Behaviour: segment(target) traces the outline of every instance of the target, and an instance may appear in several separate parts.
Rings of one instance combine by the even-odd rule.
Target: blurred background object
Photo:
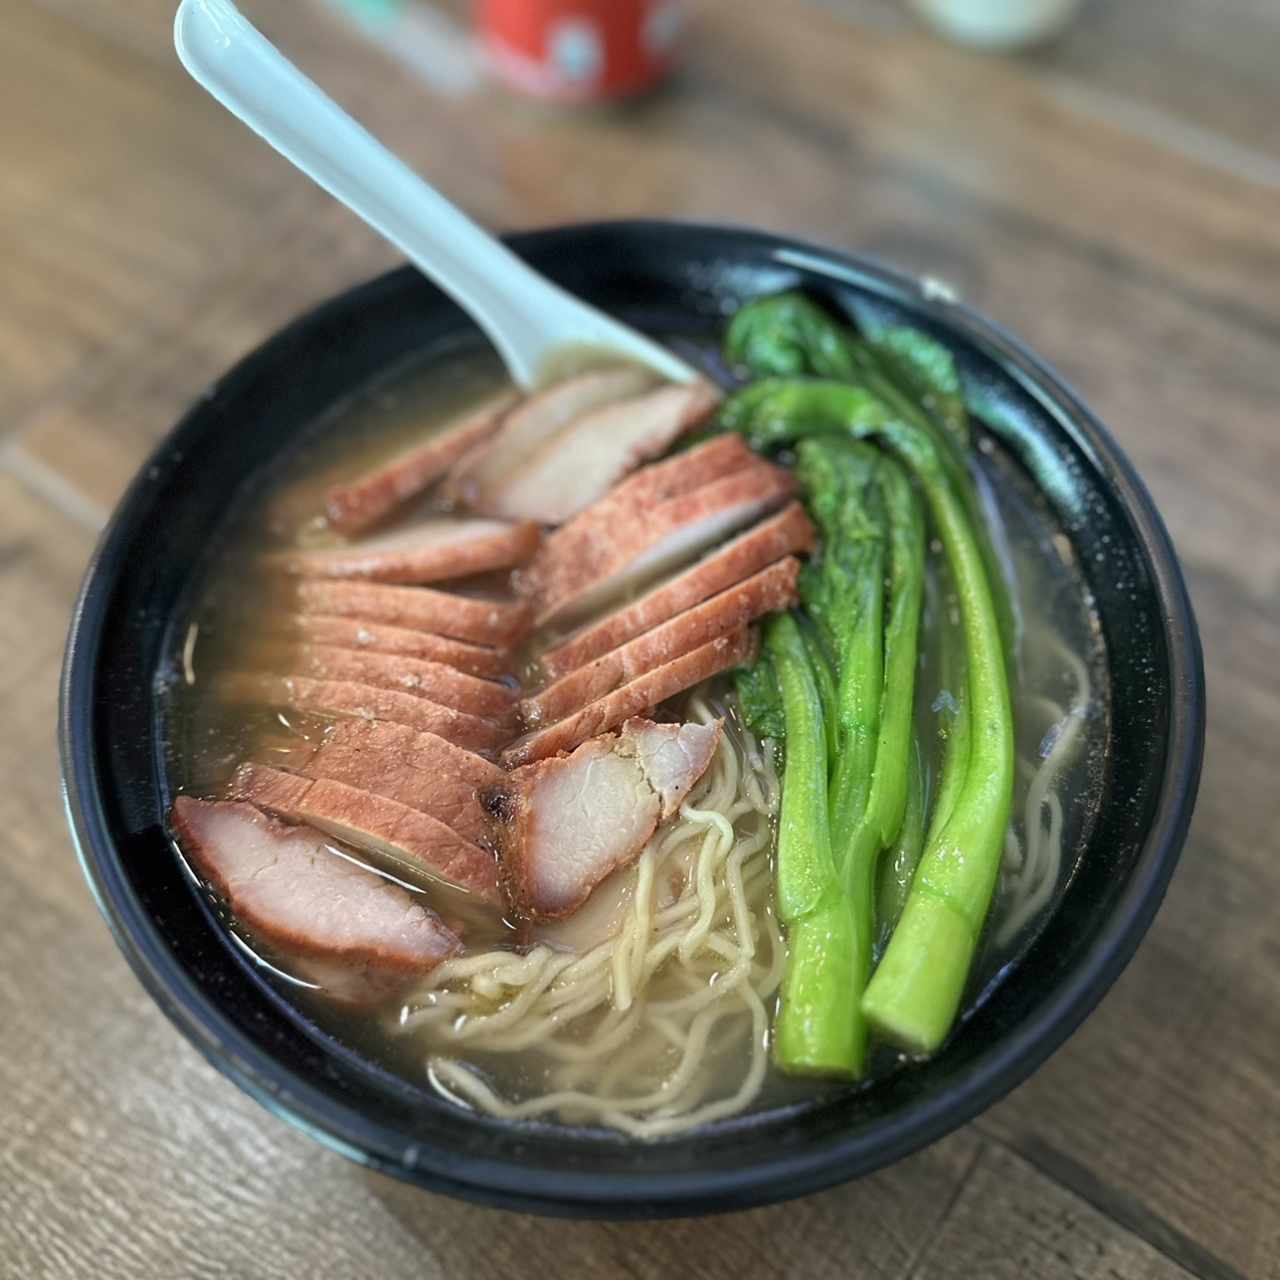
[[[941,34],[959,43],[994,49],[1013,49],[1039,43],[1058,35],[1068,24],[1081,6],[1082,0],[910,0],[914,6]]]
[[[495,73],[510,87],[541,97],[567,102],[589,102],[628,96],[651,88],[670,70],[682,24],[682,4],[677,0],[476,0],[475,9],[479,41]]]

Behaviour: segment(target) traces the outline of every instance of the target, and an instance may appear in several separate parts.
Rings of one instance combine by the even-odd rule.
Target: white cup
[[[1037,43],[1055,36],[1066,26],[1079,8],[1082,0],[911,0],[913,7],[942,34],[955,42],[983,48],[1012,49]]]

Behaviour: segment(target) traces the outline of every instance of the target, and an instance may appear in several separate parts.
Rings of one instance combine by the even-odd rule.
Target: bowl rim
[[[79,863],[99,909],[132,969],[164,1013],[214,1066],[270,1111],[351,1160],[429,1189],[500,1207],[570,1216],[655,1217],[738,1209],[806,1194],[882,1167],[936,1140],[972,1118],[1029,1076],[1078,1028],[1126,966],[1160,905],[1186,836],[1202,766],[1205,718],[1203,654],[1191,602],[1168,532],[1145,486],[1113,437],[1052,368],[999,326],[954,299],[948,290],[854,254],[764,231],[673,220],[630,219],[562,225],[503,237],[518,254],[533,253],[597,234],[644,239],[673,234],[701,236],[807,267],[921,313],[979,347],[1055,420],[1070,420],[1072,435],[1092,449],[1132,527],[1150,573],[1168,652],[1171,691],[1166,762],[1150,824],[1126,885],[1086,954],[1021,1023],[979,1054],[944,1090],[861,1127],[745,1167],[651,1172],[539,1169],[533,1187],[529,1167],[458,1152],[433,1151],[290,1074],[286,1089],[276,1060],[242,1033],[195,984],[168,949],[155,922],[126,882],[103,809],[92,745],[94,654],[120,556],[126,514],[142,499],[151,469],[199,410],[199,400],[161,440],[121,498],[93,553],[72,614],[60,685],[59,734],[63,801]],[[329,298],[266,338],[215,383],[220,392],[230,392],[270,358],[277,347],[335,308],[349,309],[412,267],[399,267]]]

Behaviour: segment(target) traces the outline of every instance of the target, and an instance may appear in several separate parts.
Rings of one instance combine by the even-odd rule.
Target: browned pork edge
[[[443,737],[459,746],[481,754],[492,754],[511,738],[508,729],[491,721],[414,695],[352,681],[326,681],[298,675],[279,675],[257,672],[232,672],[218,678],[217,693],[227,701],[285,708],[322,717],[336,716],[389,721]]]
[[[512,523],[494,520],[456,520],[444,518],[369,540],[344,546],[295,550],[270,556],[267,566],[305,577],[353,579],[404,585],[417,585],[459,579],[523,564],[535,553],[542,534],[534,521]]]
[[[488,403],[462,420],[351,483],[334,486],[327,495],[326,513],[330,523],[344,534],[359,533],[386,517],[404,502],[424,491],[466,453],[498,429],[503,416],[517,400],[513,392]]]
[[[593,508],[598,511],[631,512],[643,510],[758,463],[761,459],[736,435],[721,435],[668,458],[643,467],[610,490]]]
[[[790,503],[785,509],[723,545],[636,600],[590,623],[539,657],[540,666],[551,680],[558,679],[750,576],[787,555],[810,553],[815,545],[815,531],[800,502]]]
[[[363,652],[397,654],[445,664],[465,673],[483,677],[495,677],[509,674],[513,665],[511,649],[475,644],[428,632],[322,613],[299,613],[286,616],[283,620],[283,631],[298,633],[305,641]]]
[[[478,843],[488,837],[488,825],[477,799],[478,789],[499,784],[507,776],[496,764],[439,736],[389,722],[352,719],[335,723],[309,757],[301,762],[297,770],[310,777],[325,778],[387,797],[437,818],[471,842]]]
[[[228,799],[249,802],[281,818],[309,825],[363,851],[398,862],[487,902],[499,901],[496,861],[491,854],[429,814],[387,797],[326,778],[314,778],[247,761],[238,767],[229,785]]]
[[[500,851],[504,887],[516,913],[530,920],[560,919],[576,911],[605,877],[636,859],[660,822],[674,813],[712,761],[723,725],[661,724],[631,718],[618,734],[606,734],[579,745],[572,753],[523,766],[481,793],[481,800],[493,820],[494,839]]]
[[[604,496],[544,540],[532,563],[517,575],[517,584],[522,594],[535,599],[548,593],[562,572],[559,565],[577,563],[597,549],[597,544],[607,543],[616,526],[633,527],[638,517],[660,510],[670,511],[676,499],[763,464],[738,435],[720,436],[676,456],[641,468]]]
[[[321,983],[330,998],[353,1004],[372,1004],[396,993],[462,949],[459,937],[412,895],[382,877],[326,850],[326,837],[312,829],[281,824],[247,803],[207,802],[180,795],[171,809],[170,824],[176,841],[196,871],[226,903],[238,923],[301,977]]]
[[[301,611],[357,618],[374,623],[427,631],[482,645],[511,648],[523,637],[530,627],[530,610],[527,603],[480,599],[418,586],[403,586],[343,580],[302,580],[295,586]]]
[[[318,644],[298,644],[282,652],[280,664],[285,670],[320,680],[363,683],[398,691],[492,721],[503,727],[514,727],[515,693],[510,687],[461,672],[448,665],[406,656],[357,651]]]
[[[755,651],[755,638],[750,628],[743,626],[641,676],[555,723],[523,736],[501,752],[500,761],[506,768],[515,768],[572,749],[584,741],[615,728],[629,718],[644,715],[663,702],[720,672],[749,662]]]
[[[519,579],[521,591],[532,597],[538,624],[579,612],[648,585],[652,580],[701,554],[704,550],[790,499],[795,487],[791,473],[762,461],[650,508],[626,514],[610,510],[596,516],[594,507],[551,538]],[[573,530],[574,538],[560,543],[561,534]]]
[[[796,605],[800,561],[788,556],[676,617],[572,672],[519,704],[519,717],[527,730],[554,722],[611,692],[615,689],[757,618]]]

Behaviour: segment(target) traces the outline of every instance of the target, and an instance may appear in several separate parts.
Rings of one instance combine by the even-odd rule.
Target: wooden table
[[[703,0],[694,4],[686,70],[661,94],[628,110],[572,115],[526,108],[462,74],[425,85],[308,6],[253,3],[247,9],[367,123],[482,219],[499,228],[634,213],[753,223],[856,248],[943,279],[1058,365],[1112,427],[1156,494],[1189,572],[1205,642],[1212,703],[1205,777],[1193,833],[1165,907],[1133,964],[1087,1025],[1033,1079],[971,1126],[879,1175],[801,1202],[721,1219],[653,1225],[562,1224],[454,1204],[364,1172],[270,1117],[202,1062],[141,993],[88,899],[63,829],[54,752],[55,687],[69,605],[99,525],[142,455],[216,373],[303,307],[394,262],[387,249],[227,117],[181,73],[170,49],[171,0],[9,0],[0,32],[0,683],[3,690],[0,904],[0,1273],[17,1277],[628,1275],[862,1277],[1280,1277],[1280,878],[1274,754],[1280,723],[1280,532],[1271,516],[1280,464],[1280,12],[1272,0],[1098,0],[1056,49],[1012,61],[948,49],[917,29],[896,0]]]

